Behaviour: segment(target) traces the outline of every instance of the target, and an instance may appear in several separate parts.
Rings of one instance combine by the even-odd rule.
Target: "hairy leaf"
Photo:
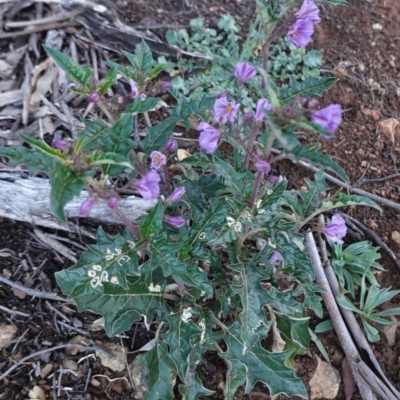
[[[105,134],[109,128],[106,124],[99,120],[84,120],[85,125],[85,129],[78,133],[78,137],[83,139],[82,149],[87,150],[103,149],[103,143]]]
[[[115,125],[104,133],[102,150],[106,152],[116,153],[126,157],[133,148],[134,148],[135,144],[130,138],[132,132],[133,118],[131,114],[124,114]]]
[[[249,393],[257,382],[263,382],[268,386],[271,397],[281,393],[289,397],[293,395],[297,395],[308,399],[308,394],[301,379],[295,377],[292,369],[288,368],[284,365],[290,352],[275,353],[271,353],[263,349],[259,343],[255,343],[251,350],[246,353],[243,351],[246,347],[241,338],[241,329],[239,323],[234,323],[228,327],[229,329],[224,333],[223,337],[227,345],[228,349],[225,353],[221,353],[218,355],[228,360],[237,360],[246,366],[246,382],[245,393]],[[235,372],[232,364],[231,374]]]
[[[142,143],[145,153],[148,154],[155,150],[159,150],[163,146],[165,146],[169,138],[172,134],[175,126],[177,122],[181,120],[181,118],[175,118],[171,117],[152,127],[147,127],[147,134]]]
[[[126,113],[131,113],[135,114],[144,113],[154,109],[159,101],[159,99],[155,98],[149,97],[144,100],[142,100],[140,96],[136,98],[135,98],[133,102],[127,105],[128,106],[124,109]]]
[[[99,91],[102,94],[106,94],[108,90],[115,82],[117,78],[118,67],[112,67],[108,72],[105,78],[103,83],[101,85]]]
[[[89,88],[90,84],[92,80],[93,70],[92,68],[83,68],[73,61],[67,56],[61,52],[53,48],[43,45],[44,48],[48,55],[53,58],[59,68],[66,72],[69,78],[80,85],[85,88]]]
[[[179,392],[183,395],[182,400],[198,400],[200,396],[209,396],[215,393],[215,392],[207,389],[203,386],[201,381],[197,375],[196,371],[190,371],[190,383],[186,385],[179,385]]]
[[[162,229],[164,209],[161,201],[159,201],[153,210],[144,219],[142,224],[139,228],[139,231],[143,239],[149,238],[155,235]]]
[[[80,194],[81,190],[86,186],[86,179],[81,175],[76,174],[74,171],[60,163],[57,163],[50,175],[50,182],[51,186],[50,199],[51,208],[54,215],[64,222],[68,222],[64,210],[65,205],[76,196]]]

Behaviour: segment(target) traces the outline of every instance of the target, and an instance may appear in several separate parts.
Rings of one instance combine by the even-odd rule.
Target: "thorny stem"
[[[132,224],[132,223],[127,217],[121,210],[117,205],[113,210],[118,217],[135,236],[136,236],[139,240],[141,236],[139,231],[137,227]]]
[[[166,164],[162,166],[163,176],[164,174],[164,179],[168,192],[171,192],[172,189],[169,177],[169,173],[167,165]]]
[[[134,140],[137,144],[138,145],[140,144],[140,140],[138,124],[138,115],[137,113],[134,117]]]
[[[99,107],[104,113],[113,124],[116,122],[114,118],[101,101],[100,101],[97,103]]]
[[[268,159],[270,155],[272,146],[275,139],[275,135],[271,132],[271,133],[268,139],[267,144],[264,150],[264,156],[265,160],[269,160]]]
[[[147,172],[145,167],[140,161],[135,151],[135,150],[132,149],[130,153],[134,161],[138,171],[142,176],[146,174]]]
[[[259,189],[264,173],[259,171],[258,171],[255,178],[253,190],[250,198],[248,202],[248,205],[251,210],[253,209],[257,195]]]
[[[254,123],[250,132],[248,144],[246,150],[246,155],[244,163],[244,168],[248,170],[251,155],[252,155],[253,148],[259,131],[259,125],[258,123]]]

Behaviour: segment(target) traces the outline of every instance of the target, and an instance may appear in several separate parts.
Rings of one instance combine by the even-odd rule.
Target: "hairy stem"
[[[101,101],[97,103],[99,107],[104,113],[110,121],[111,121],[114,125],[116,121],[115,120],[111,113],[107,110],[106,106],[101,102]]]
[[[256,174],[256,176],[252,193],[250,198],[248,202],[248,205],[251,210],[255,207],[254,206],[258,191],[264,174],[263,172],[258,171]]]
[[[252,127],[250,132],[248,144],[246,150],[246,154],[244,162],[244,165],[243,165],[245,169],[248,169],[250,161],[250,160],[254,146],[259,130],[259,125],[258,123],[254,123]]]
[[[117,205],[113,210],[114,212],[118,217],[134,235],[135,235],[139,240],[141,236],[139,231],[137,227],[134,225],[132,223],[127,217],[121,210]]]
[[[164,177],[164,179],[168,192],[171,192],[172,189],[171,184],[169,177],[169,173],[167,165],[166,164],[162,166],[163,173]]]

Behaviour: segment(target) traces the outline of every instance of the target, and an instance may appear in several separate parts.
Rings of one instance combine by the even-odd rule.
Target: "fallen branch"
[[[50,228],[71,231],[77,230],[72,223],[68,225],[64,223],[54,216],[51,210],[49,201],[50,197],[50,185],[47,179],[32,177],[25,179],[16,174],[4,173],[0,173],[0,217],[25,222]],[[140,216],[144,215],[154,207],[155,202],[151,201],[147,201],[135,196],[130,196],[120,200],[118,206],[129,221],[136,221]],[[108,224],[121,225],[122,221],[114,214],[105,201],[99,200],[92,209],[89,217],[94,220],[99,224]],[[83,201],[90,195],[84,190],[81,194],[68,203],[65,209],[68,218],[78,218],[79,208]]]
[[[116,356],[108,352],[100,347],[95,345],[91,346],[86,346],[78,344],[64,344],[48,348],[46,348],[31,354],[21,359],[15,364],[2,374],[0,376],[0,381],[6,377],[13,371],[21,365],[32,358],[36,357],[49,352],[64,348],[72,347],[81,349],[83,351],[97,351],[101,352],[105,354],[114,360]]]
[[[340,187],[344,188],[349,191],[369,198],[377,202],[393,208],[400,211],[400,204],[376,195],[355,187],[351,186],[351,185],[336,178],[317,167],[315,167],[308,163],[300,160],[296,164],[303,166],[308,169],[314,172],[322,171],[326,179]],[[272,153],[280,155],[282,152],[276,149],[271,149]],[[292,158],[286,155],[281,158],[290,159]]]

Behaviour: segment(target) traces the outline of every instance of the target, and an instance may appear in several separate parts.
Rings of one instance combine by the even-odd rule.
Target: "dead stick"
[[[4,33],[0,34],[0,39],[14,38],[17,37],[29,35],[33,33],[51,30],[54,29],[58,29],[71,26],[76,26],[80,25],[80,24],[74,21],[65,21],[67,22],[59,23],[54,23],[36,27],[32,29],[30,29],[23,31]]]
[[[73,344],[66,344],[55,346],[50,348],[46,348],[31,354],[21,359],[1,375],[0,376],[0,380],[1,380],[8,376],[11,372],[30,359],[40,355],[60,349],[69,347],[73,347],[81,349],[83,351],[97,351],[101,352],[105,354],[111,358],[115,360],[116,356],[106,351],[100,347],[95,345],[91,346],[86,346],[78,344]]]
[[[1,276],[0,277],[0,282],[2,282],[10,286],[18,289],[26,293],[31,296],[35,297],[44,298],[48,299],[61,301],[66,302],[70,302],[72,301],[66,299],[59,296],[55,293],[40,291],[28,288],[20,284],[11,281]]]
[[[321,294],[342,346],[344,352],[348,360],[351,370],[361,394],[363,400],[376,400],[376,396],[370,388],[359,375],[357,365],[361,360],[356,347],[347,329],[339,310],[324,272],[321,263],[318,251],[311,231],[306,234],[307,252],[314,270],[316,283],[326,290]]]

